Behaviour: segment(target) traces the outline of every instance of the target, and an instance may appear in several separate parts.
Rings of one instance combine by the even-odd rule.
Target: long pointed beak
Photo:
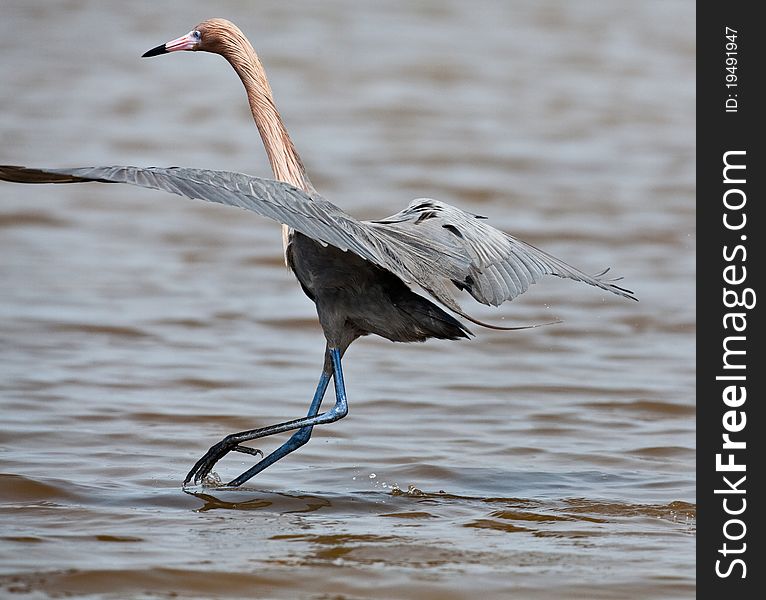
[[[185,35],[149,50],[142,55],[142,57],[151,57],[170,52],[186,50],[195,50],[200,40],[194,36],[194,30]]]

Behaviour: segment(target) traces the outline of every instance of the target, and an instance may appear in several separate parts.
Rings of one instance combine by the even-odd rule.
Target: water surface
[[[694,305],[694,5],[687,2],[430,2],[411,3],[186,1],[171,11],[152,3],[78,1],[51,3],[5,0],[0,21],[0,163],[57,166],[99,164],[184,165],[268,174],[268,166],[236,77],[218,56],[183,54],[140,60],[140,54],[212,15],[233,19],[251,37],[270,75],[276,99],[317,189],[359,218],[382,218],[416,197],[432,196],[467,209],[591,273],[611,265],[642,301],[630,302],[572,282],[547,281],[498,311],[464,302],[477,317],[515,325],[563,319],[563,324],[514,333],[479,331],[473,340],[398,346],[377,338],[356,341],[344,360],[351,414],[339,423],[316,430],[312,442],[237,490],[180,490],[186,470],[225,433],[295,418],[305,413],[320,371],[324,340],[312,306],[282,264],[279,226],[255,215],[125,186],[0,186],[0,594],[15,597],[198,598],[678,598],[695,596]],[[239,454],[220,463],[220,477],[233,477],[250,464]],[[264,440],[266,452],[282,440]]]

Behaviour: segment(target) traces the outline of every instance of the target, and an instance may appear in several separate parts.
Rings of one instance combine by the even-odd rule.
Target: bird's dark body
[[[469,332],[459,321],[428,300],[413,292],[396,275],[353,254],[319,242],[297,232],[292,237],[287,249],[288,264],[295,274],[307,296],[315,302],[319,319],[329,345],[345,349],[357,337],[374,334],[396,342],[421,342],[431,338],[447,339],[451,340],[468,337]]]

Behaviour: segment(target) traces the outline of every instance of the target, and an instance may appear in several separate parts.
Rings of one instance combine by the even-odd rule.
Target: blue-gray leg
[[[288,441],[260,461],[255,465],[228,483],[228,486],[238,486],[245,482],[269,466],[308,442],[314,426],[307,426],[300,429],[290,437]],[[332,374],[323,372],[307,415],[307,417],[313,417],[317,415]],[[238,446],[234,450],[250,453],[249,449]]]
[[[227,484],[231,486],[239,486],[278,460],[304,444],[309,440],[314,425],[333,422],[345,416],[348,410],[341,363],[341,351],[336,348],[328,348],[331,372],[324,369],[309,410],[307,417],[290,421],[267,427],[231,434],[215,445],[196,463],[185,479],[184,486],[193,479],[195,484],[204,479],[218,461],[232,450],[253,454],[253,450],[238,445],[244,442],[294,429],[299,429],[288,441],[258,463]],[[331,375],[334,381],[336,396],[336,402],[332,409],[318,416],[317,415]]]

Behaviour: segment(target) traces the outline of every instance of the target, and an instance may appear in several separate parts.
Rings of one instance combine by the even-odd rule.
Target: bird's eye
[[[192,36],[193,36],[195,40],[200,41],[202,36],[201,37],[201,32],[197,30],[195,30],[192,32]]]

